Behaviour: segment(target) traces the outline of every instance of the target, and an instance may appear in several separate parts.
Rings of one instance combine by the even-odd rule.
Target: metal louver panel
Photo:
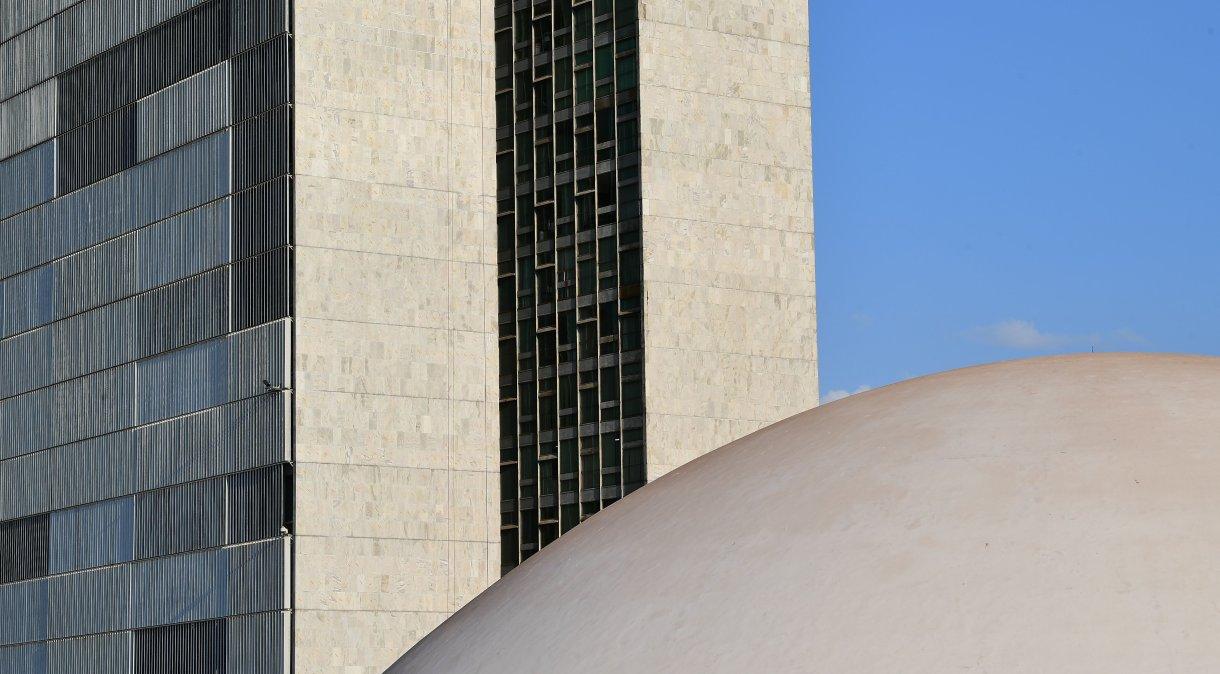
[[[232,8],[232,36],[231,53],[237,54],[272,37],[288,30],[288,12],[285,0],[231,0]]]
[[[225,196],[230,191],[229,144],[229,131],[224,131],[204,138],[136,166],[130,173],[136,184],[135,188],[139,204],[138,216],[140,223],[149,224]]]
[[[0,162],[0,218],[4,218],[52,199],[55,195],[56,174],[55,159],[57,141],[51,140]]]
[[[59,83],[58,128],[60,132],[68,131],[135,101],[137,97],[136,80],[137,44],[133,41],[107,51],[56,77]]]
[[[130,494],[134,457],[134,436],[128,433],[116,433],[54,448],[51,452],[52,471],[57,478],[52,490],[52,500],[54,508],[62,508],[109,499]]]
[[[54,204],[52,202],[0,221],[0,279],[28,270],[42,262],[44,243],[49,237],[50,214]]]
[[[141,36],[139,42],[139,91],[141,96],[145,96],[202,71],[228,58],[228,33],[229,15],[226,4],[217,0],[211,0],[162,24]]]
[[[48,643],[34,643],[0,648],[0,672],[19,674],[45,674],[48,670]]]
[[[54,297],[54,313],[57,318],[62,318],[133,295],[138,292],[137,261],[137,242],[134,236],[129,235],[117,238],[62,259],[53,264],[55,292]]]
[[[225,61],[140,101],[137,107],[138,160],[142,161],[221,129],[229,124],[229,64]]]
[[[232,260],[241,260],[251,256],[285,246],[289,243],[289,218],[291,199],[291,183],[289,177],[282,177],[237,194],[233,196],[232,231]]]
[[[80,674],[86,671],[90,674],[131,674],[132,632],[119,632],[92,636],[54,641],[48,644],[48,674]]]
[[[284,105],[239,124],[233,128],[233,185],[238,191],[289,173],[291,162],[290,106]]]
[[[226,672],[248,672],[262,674],[285,674],[288,670],[288,655],[291,636],[289,622],[284,612],[277,612],[241,616],[227,619],[227,651]]]
[[[0,399],[32,390],[52,383],[53,346],[51,328],[45,327],[8,338],[0,341],[0,372],[6,373],[7,377],[0,377]]]
[[[129,496],[70,509],[54,511],[50,516],[50,573],[63,573],[131,561],[133,557],[133,537],[134,499]]]
[[[62,241],[52,250],[48,250],[40,263],[49,262],[56,257],[79,251],[135,229],[145,223],[138,220],[136,210],[137,201],[136,184],[129,172],[124,172],[57,199],[55,218],[59,219],[58,228],[62,233]]]
[[[53,323],[50,327],[52,335],[52,351],[54,355],[53,380],[59,382],[134,361],[138,356],[136,340],[137,330],[137,299],[133,298],[111,304]]]
[[[285,34],[233,58],[232,79],[232,118],[235,123],[244,120],[289,102],[288,85],[289,39]]]
[[[289,577],[287,573],[289,548],[286,538],[238,546],[225,549],[228,559],[228,570],[227,577],[229,614],[233,615],[278,610],[288,608],[289,587]]]
[[[67,637],[122,630],[129,626],[130,576],[130,566],[121,565],[101,569],[59,576],[48,579],[48,636],[52,638]]]
[[[150,558],[220,546],[225,543],[225,482],[222,477],[139,494],[136,498],[136,521],[135,554],[137,558]]]
[[[291,367],[288,361],[290,353],[290,324],[286,319],[234,334],[229,336],[228,391],[229,400],[236,400],[267,393],[266,381],[275,387],[286,388],[291,387]]]
[[[0,462],[0,521],[49,511],[51,507],[51,493],[45,486],[50,483],[52,474],[50,456],[48,452],[36,452]]]
[[[0,104],[0,158],[4,158],[56,136],[56,127],[58,96],[58,86],[56,80],[50,80]]]
[[[200,4],[206,0],[137,0],[137,23],[141,31],[151,28]]]
[[[227,401],[225,373],[228,367],[228,344],[226,339],[215,339],[139,362],[139,387],[138,418],[141,425],[219,405]]]
[[[40,267],[9,278],[3,282],[3,323],[5,336],[12,335],[46,323],[52,319],[54,312],[53,294],[54,288],[54,277],[50,267]]]
[[[0,401],[0,459],[23,455],[52,446],[52,416],[47,411],[53,409],[54,401],[54,388],[45,388]]]
[[[217,270],[170,285],[140,296],[138,300],[139,336],[139,351],[141,356],[149,356],[227,333],[229,326],[229,269],[222,268]]]
[[[136,109],[129,105],[59,136],[57,144],[57,185],[59,194],[65,194],[129,168],[136,163]]]
[[[136,372],[135,365],[127,365],[54,385],[50,389],[53,393],[53,409],[41,412],[52,418],[52,438],[57,445],[95,437],[134,425]],[[88,485],[80,485],[83,490]]]
[[[240,543],[280,537],[282,528],[287,524],[285,504],[285,469],[279,465],[227,476],[228,543]]]
[[[288,316],[291,309],[290,285],[291,281],[290,249],[280,248],[234,263],[232,270],[232,324],[234,329],[244,329]]]
[[[58,73],[66,70],[119,44],[137,32],[134,0],[85,0],[60,14],[54,19],[56,36],[56,64]]]
[[[226,644],[227,636],[225,620],[211,620],[188,624],[168,626],[136,631],[133,640],[133,674],[162,674],[169,671],[178,674],[213,674],[224,671],[226,659]]]
[[[287,461],[289,455],[288,432],[288,393],[276,393],[256,397],[137,429],[137,436],[135,489],[146,490]]]
[[[0,4],[0,41],[7,40],[51,16],[57,10],[53,0],[10,0]]]
[[[226,199],[199,207],[143,229],[137,233],[139,252],[139,286],[143,291],[220,266],[229,261],[230,200]]]
[[[0,616],[7,618],[0,621],[0,645],[13,644],[46,639],[47,631],[47,587],[45,578],[0,586]]]
[[[222,617],[227,614],[226,592],[228,571],[226,551],[222,548],[200,552],[153,559],[133,565],[132,588],[133,626],[138,628]]]
[[[5,64],[5,68],[0,68],[0,100],[8,98],[52,77],[56,73],[55,60],[55,33],[53,21],[45,21],[5,42],[0,45],[0,64]]]
[[[42,577],[48,574],[49,540],[49,518],[46,514],[0,523],[0,583],[9,583]]]

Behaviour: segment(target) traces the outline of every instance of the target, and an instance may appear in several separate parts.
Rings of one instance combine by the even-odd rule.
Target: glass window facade
[[[291,442],[291,78],[292,40],[288,0],[64,0],[19,3],[0,14],[0,671],[45,674],[76,672],[285,672],[289,666],[288,625],[293,476]]]
[[[499,312],[502,571],[506,572],[587,517],[645,483],[645,462],[640,225],[637,23],[637,0],[546,0],[539,2],[497,0],[495,8]]]

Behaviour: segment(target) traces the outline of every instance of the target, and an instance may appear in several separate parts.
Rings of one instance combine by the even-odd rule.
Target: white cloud
[[[1012,319],[973,329],[969,334],[975,339],[994,346],[1023,350],[1044,350],[1064,347],[1080,341],[1079,338],[1042,332],[1032,322]]]
[[[840,389],[835,389],[827,392],[822,398],[821,403],[824,404],[843,399],[852,395],[870,390],[872,387],[866,385],[862,385],[851,391]]]

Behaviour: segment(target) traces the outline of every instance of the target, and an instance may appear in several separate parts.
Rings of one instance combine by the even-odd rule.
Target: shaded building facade
[[[801,3],[446,0],[21,0],[0,6],[0,672],[378,672],[493,581],[574,524],[675,466],[817,401],[805,10]]]

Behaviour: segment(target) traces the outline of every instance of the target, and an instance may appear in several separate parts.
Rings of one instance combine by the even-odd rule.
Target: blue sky
[[[814,0],[810,5],[820,366],[823,392],[832,397],[932,372],[995,360],[1074,351],[1160,351],[1220,354],[1220,3],[1215,0],[924,0]]]

